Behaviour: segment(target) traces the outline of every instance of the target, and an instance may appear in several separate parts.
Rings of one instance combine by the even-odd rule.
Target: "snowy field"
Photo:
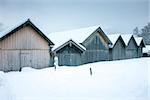
[[[6,73],[0,72],[0,100],[150,100],[150,58],[142,58],[138,59],[134,59],[117,61],[101,62],[91,64],[83,65],[79,67],[60,67],[56,69],[56,72],[53,68],[49,68],[38,70],[29,68],[25,68],[20,72],[12,72]],[[92,77],[90,74],[90,66],[92,69]]]

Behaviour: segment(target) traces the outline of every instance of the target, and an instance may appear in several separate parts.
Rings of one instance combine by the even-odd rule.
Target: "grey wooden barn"
[[[74,66],[81,65],[82,63],[82,58],[81,56],[82,54],[85,50],[85,48],[79,44],[78,44],[72,40],[70,40],[68,41],[62,45],[58,47],[58,48],[54,50],[54,52],[59,59],[58,60],[59,63],[57,64],[60,66],[64,65],[69,66]]]
[[[109,46],[111,43],[111,41],[109,39],[100,27],[99,27],[94,31],[92,31],[94,32],[81,43],[86,49],[87,50],[83,53],[82,57],[82,61],[84,61],[81,63],[90,63],[100,61],[105,61],[109,60]]]
[[[126,46],[121,36],[120,35],[114,44],[113,44],[112,48],[109,49],[109,60],[119,60],[127,58],[126,57],[126,53],[125,55],[126,51],[125,48],[126,50]]]
[[[47,38],[29,19],[16,26],[11,29],[5,30],[5,31],[0,33],[0,71],[17,71],[21,68],[24,67],[43,68],[51,66],[53,66],[53,56],[51,50],[52,46],[54,45],[49,38]]]
[[[89,63],[100,61],[117,60],[125,59],[130,58],[134,58],[141,57],[142,55],[142,48],[144,47],[144,43],[142,38],[135,37],[131,34],[110,34],[106,32],[103,31],[100,27],[96,26],[92,27],[91,27],[80,29],[69,31],[62,32],[50,33],[49,36],[54,43],[56,44],[53,49],[55,52],[55,56],[58,56],[59,61],[59,65],[67,65],[67,64],[63,62],[67,61],[71,61],[72,63],[69,62],[69,66],[71,66]],[[81,55],[80,56],[72,58],[71,57],[65,58],[64,56],[67,51],[72,49],[75,50],[77,53],[77,50],[79,50],[77,55]],[[81,46],[85,48],[85,50],[81,52],[80,51],[82,50],[78,49],[74,49],[76,48],[72,46],[65,47],[65,45],[70,43],[69,39],[73,39],[74,41],[78,46],[75,47],[81,47]],[[55,48],[61,48],[62,51],[60,56],[60,51],[57,49]],[[74,55],[73,51],[68,54],[70,55]],[[75,64],[75,63],[77,62],[81,62],[77,64]]]
[[[134,37],[135,40],[137,44],[138,48],[138,55],[137,56],[138,58],[143,56],[143,50],[145,47],[145,43],[142,37]],[[144,48],[143,49],[143,47],[144,47]]]
[[[126,58],[137,58],[138,56],[138,46],[133,36],[132,36],[129,41],[127,46],[126,47]]]
[[[142,47],[143,49],[144,45],[144,44],[140,47],[140,43],[139,45],[138,42],[143,43],[142,39],[140,38],[135,37],[131,34],[120,34],[122,35],[118,34],[111,34],[113,35],[108,35],[108,37],[112,40],[114,45],[113,44],[111,49],[110,47],[110,60],[117,60],[124,59],[137,58],[142,56],[142,51],[138,52],[140,51],[138,49]]]

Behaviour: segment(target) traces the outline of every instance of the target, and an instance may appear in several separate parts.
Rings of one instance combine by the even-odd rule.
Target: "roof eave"
[[[76,43],[72,40],[70,38],[70,40],[66,42],[52,51],[55,53],[61,49],[65,46],[69,44],[70,43],[74,44],[76,47],[77,47],[83,52],[86,50],[81,47]]]

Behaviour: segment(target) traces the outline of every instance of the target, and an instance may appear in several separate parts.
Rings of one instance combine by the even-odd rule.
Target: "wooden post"
[[[22,71],[22,67],[20,67],[19,70],[20,73]]]
[[[56,65],[54,65],[54,69],[56,72]]]
[[[92,77],[92,70],[90,66],[90,74]]]

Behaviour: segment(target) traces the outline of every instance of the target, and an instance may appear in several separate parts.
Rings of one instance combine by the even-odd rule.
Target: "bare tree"
[[[150,45],[150,23],[149,23],[141,29],[142,33],[143,34],[141,34],[146,44]]]
[[[147,45],[150,45],[150,23],[149,23],[141,29],[139,30],[137,26],[133,31],[133,34],[139,36],[143,37],[144,40]]]
[[[133,34],[138,36],[139,34],[139,30],[137,26],[133,31]]]

